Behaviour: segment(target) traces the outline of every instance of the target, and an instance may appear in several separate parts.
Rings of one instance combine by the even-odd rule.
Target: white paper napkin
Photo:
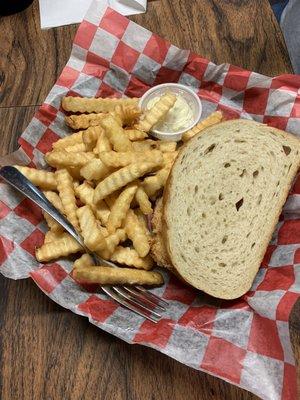
[[[41,28],[44,29],[81,22],[91,3],[91,0],[39,0]],[[146,12],[147,4],[147,0],[101,0],[105,3],[123,15],[132,15]]]

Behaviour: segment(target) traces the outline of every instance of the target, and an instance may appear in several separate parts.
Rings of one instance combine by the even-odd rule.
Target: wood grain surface
[[[89,400],[93,398],[103,400],[181,400],[187,398],[191,400],[254,400],[256,396],[211,376],[191,369],[155,351],[139,346],[131,346],[91,325],[87,320],[65,310],[51,301],[29,280],[15,282],[0,277],[0,400],[7,400]],[[190,48],[217,63],[228,62],[269,75],[293,72],[281,33],[267,0],[158,0],[149,3],[147,14],[131,17],[137,22],[168,39],[180,47]],[[37,0],[31,8],[20,14],[0,19],[0,155],[17,149],[17,138],[28,124],[37,106],[42,103],[69,57],[72,41],[77,25],[41,31]],[[300,307],[298,304],[291,321],[291,335],[296,357],[300,359],[299,333],[300,329],[299,316]]]

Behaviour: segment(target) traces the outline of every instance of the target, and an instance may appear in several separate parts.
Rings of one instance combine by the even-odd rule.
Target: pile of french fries
[[[149,140],[148,133],[154,125],[164,117],[176,101],[176,95],[166,92],[152,108],[143,112],[138,108],[138,99],[122,99],[65,97],[62,101],[62,108],[70,114],[65,117],[66,124],[77,131],[55,142],[51,151],[45,155],[46,162],[54,168],[53,172],[20,166],[16,166],[32,183],[40,187],[49,201],[64,215],[82,236],[86,247],[103,258],[118,264],[121,268],[95,266],[91,257],[58,223],[45,213],[43,214],[49,228],[45,236],[44,244],[36,250],[36,257],[39,262],[47,262],[78,253],[84,253],[74,262],[73,277],[81,283],[159,285],[163,283],[162,274],[151,270],[155,264],[149,254],[150,248],[150,233],[147,226],[146,217],[152,213],[152,204],[161,193],[177,154],[177,142]],[[186,141],[206,127],[221,120],[221,114],[215,113],[185,134],[182,140]]]

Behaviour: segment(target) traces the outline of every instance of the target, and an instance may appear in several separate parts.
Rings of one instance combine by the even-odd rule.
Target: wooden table
[[[0,277],[0,398],[4,400],[77,400],[88,399],[166,400],[199,399],[203,400],[226,399],[250,400],[256,397],[218,379],[186,367],[155,351],[139,346],[131,346],[97,329],[84,319],[65,310],[48,299],[30,280],[14,282]],[[281,32],[267,0],[158,0],[149,3],[147,14],[131,17],[137,22],[168,39],[178,46],[189,48],[217,63],[228,62],[272,76],[280,73],[293,72]],[[64,27],[41,32],[37,0],[33,6],[21,14],[0,19],[0,131],[1,155],[17,149],[17,139],[32,117],[37,106],[41,104],[60,73],[69,56],[72,42],[77,26]],[[299,335],[300,325],[297,317],[291,317],[291,332],[296,358],[300,359]],[[299,315],[300,307],[293,313]]]

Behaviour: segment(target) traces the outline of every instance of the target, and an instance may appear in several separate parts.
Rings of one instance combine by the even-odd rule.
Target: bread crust
[[[225,299],[234,299],[240,297],[248,291],[251,287],[272,236],[282,210],[284,204],[289,193],[290,188],[300,166],[300,158],[292,165],[290,176],[287,182],[286,189],[280,193],[278,202],[279,204],[278,209],[275,211],[270,230],[263,241],[261,243],[261,250],[258,255],[258,259],[260,260],[258,267],[255,266],[255,272],[253,275],[253,280],[240,290],[240,292],[234,293],[225,292],[221,294],[218,294],[205,287],[198,287],[192,282],[181,274],[176,260],[170,248],[170,228],[168,225],[168,221],[167,216],[170,203],[170,193],[173,181],[174,181],[174,168],[178,163],[180,159],[180,155],[197,140],[199,136],[204,136],[206,132],[213,130],[222,125],[225,127],[235,124],[253,124],[253,127],[262,127],[269,129],[274,134],[284,138],[288,141],[288,144],[298,146],[300,150],[300,140],[295,136],[291,134],[273,127],[269,127],[263,124],[254,121],[244,120],[235,120],[231,121],[226,121],[208,128],[194,137],[188,142],[182,146],[169,175],[163,194],[163,222],[162,233],[168,254],[174,268],[182,280],[202,291],[214,297]]]

